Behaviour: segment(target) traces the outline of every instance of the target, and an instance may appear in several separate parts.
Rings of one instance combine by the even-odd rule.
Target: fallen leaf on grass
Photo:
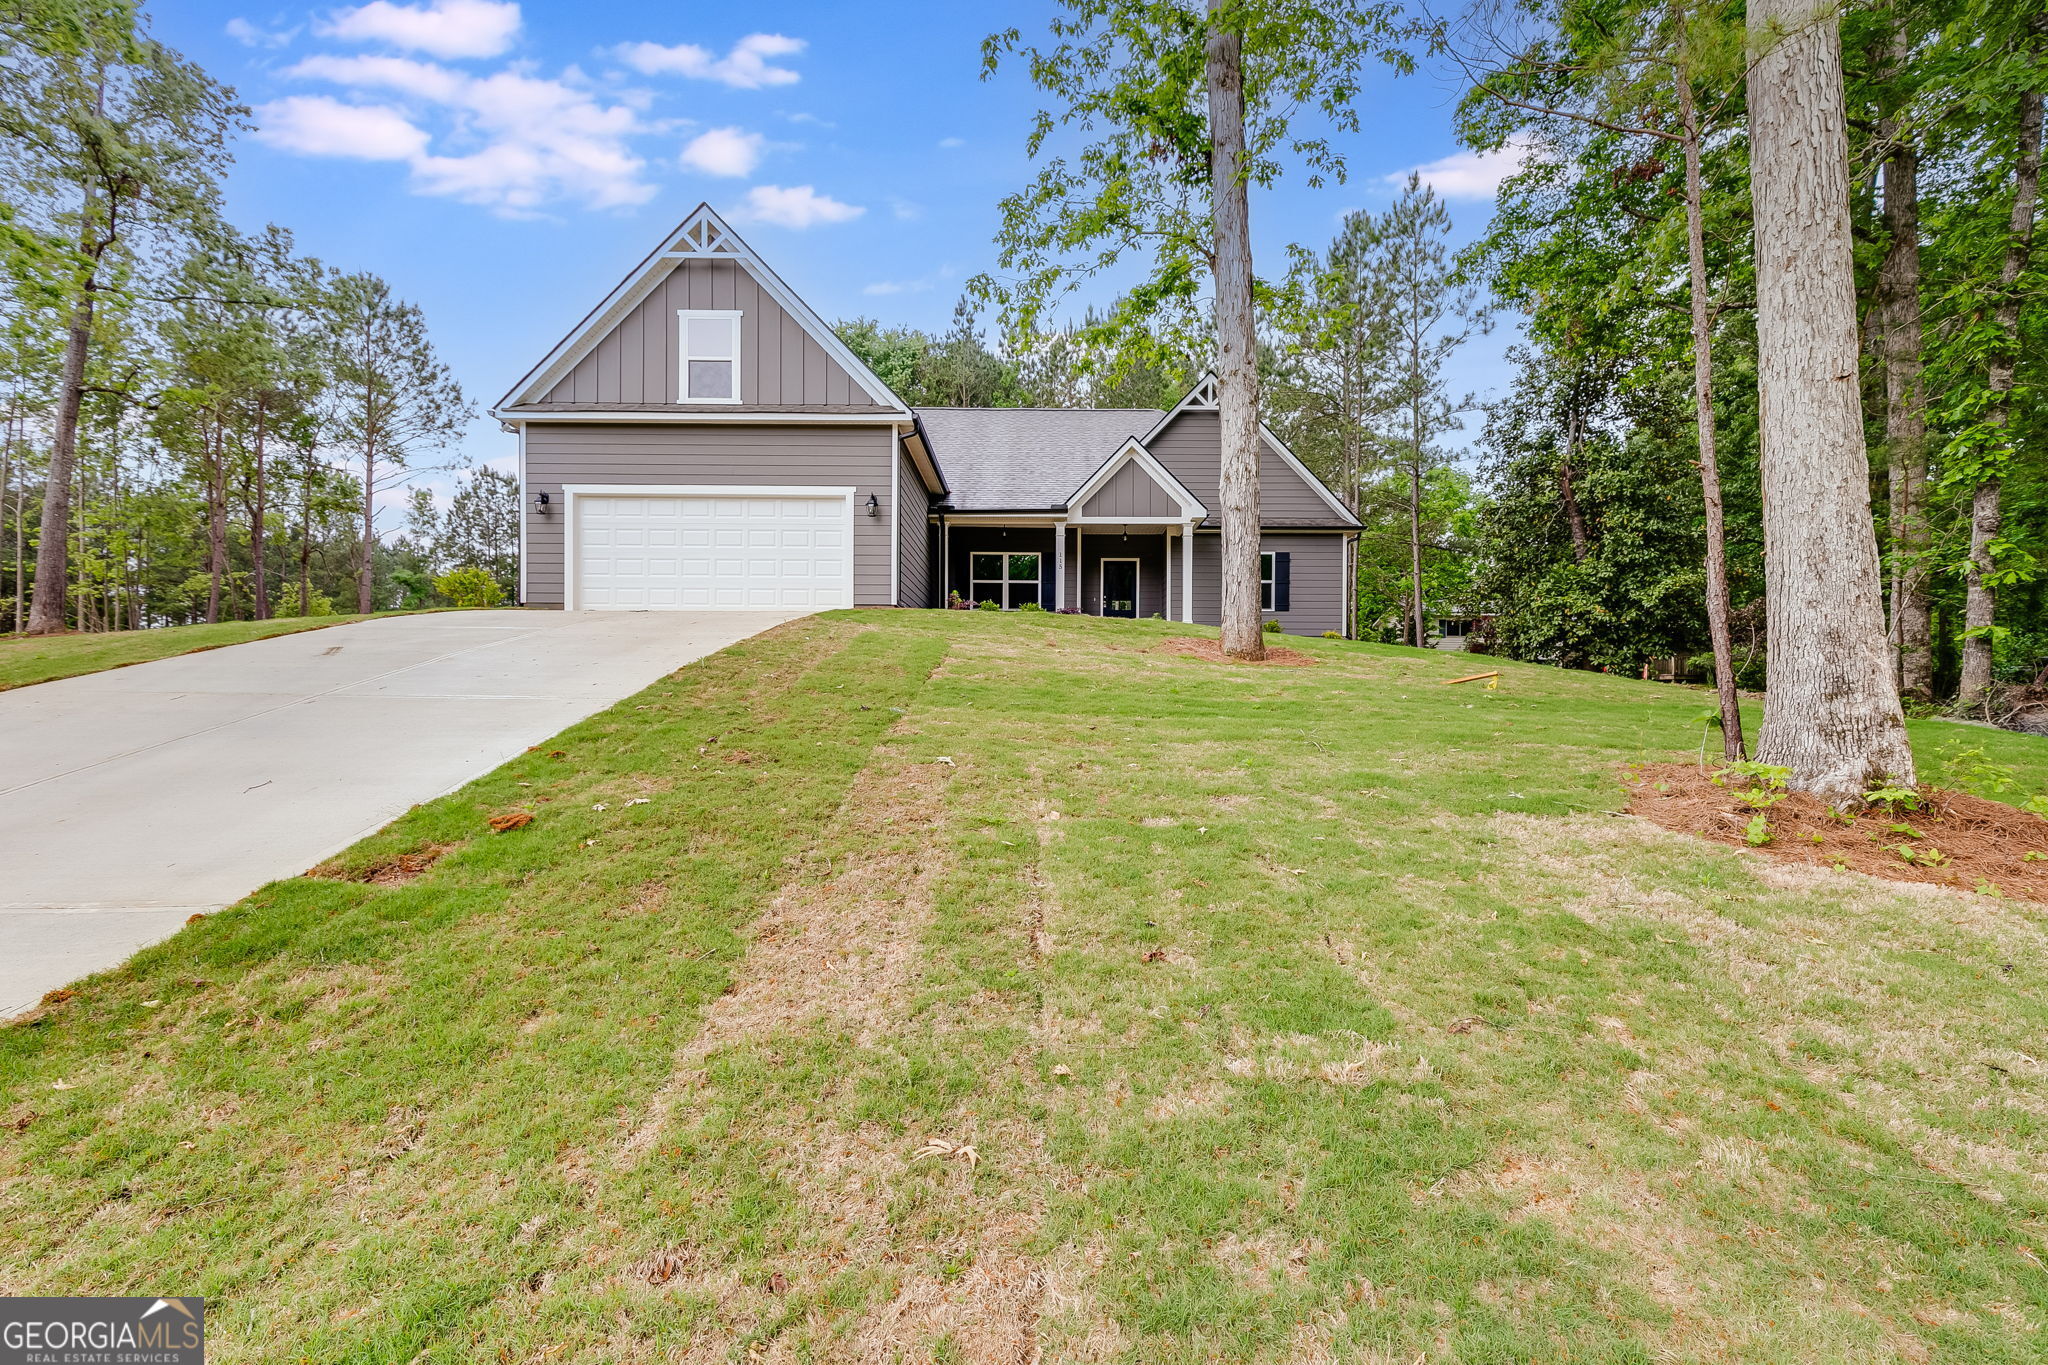
[[[535,817],[530,812],[518,811],[490,817],[488,824],[492,832],[503,833],[522,828],[532,823]]]
[[[52,1083],[51,1088],[54,1090],[64,1091],[76,1088],[72,1083],[61,1080]]]
[[[1070,1078],[1073,1074],[1070,1068],[1063,1064],[1053,1067],[1050,1074],[1057,1078]]]
[[[1454,1034],[1466,1034],[1483,1025],[1484,1020],[1474,1017],[1468,1017],[1455,1020],[1446,1026],[1448,1032]]]
[[[635,1268],[633,1273],[650,1285],[659,1286],[667,1283],[681,1275],[690,1268],[692,1257],[686,1249],[669,1249],[654,1254]]]
[[[608,803],[595,803],[592,807],[592,811],[602,812],[608,810]]]
[[[937,1137],[928,1139],[913,1155],[912,1159],[937,1158],[964,1161],[971,1167],[977,1166],[980,1159],[978,1150],[970,1144]]]
[[[776,1271],[771,1274],[767,1286],[771,1293],[779,1295],[787,1292],[789,1286],[786,1278],[781,1271]]]
[[[67,988],[59,988],[46,992],[42,997],[42,1005],[53,1005],[60,1004],[74,998],[76,993],[72,990]]]
[[[935,764],[950,766],[957,766],[954,759],[950,756],[946,756],[942,755],[935,758],[931,761]]]
[[[196,925],[207,917],[205,913],[193,913],[185,922],[187,926]]]
[[[1166,960],[1167,954],[1162,950],[1154,949],[1145,951],[1141,956],[1141,961],[1148,963]]]

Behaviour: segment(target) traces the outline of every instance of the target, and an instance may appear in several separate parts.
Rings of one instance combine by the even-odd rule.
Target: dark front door
[[[1102,586],[1102,614],[1107,617],[1137,618],[1138,610],[1138,565],[1135,559],[1104,559],[1101,564]]]

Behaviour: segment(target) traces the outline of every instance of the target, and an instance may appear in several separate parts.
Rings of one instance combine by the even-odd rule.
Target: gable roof
[[[1067,492],[1081,486],[1126,442],[1165,416],[1158,409],[920,408],[915,414],[931,439],[932,454],[943,463],[946,483],[951,492],[946,505],[953,511],[1050,511],[1064,509]]]
[[[682,261],[692,259],[732,260],[741,266],[853,379],[875,401],[876,410],[909,416],[909,409],[767,265],[708,204],[701,204],[642,261],[498,402],[497,409],[535,411],[557,381],[568,373]]]
[[[1318,496],[1344,525],[1355,528],[1363,525],[1357,517],[1292,451],[1262,419],[1259,429],[1265,445]],[[1188,412],[1216,412],[1220,410],[1216,376],[1212,370],[1202,374],[1186,395],[1141,436],[1141,443],[1148,446],[1178,418]]]
[[[1199,520],[1207,517],[1208,509],[1171,471],[1166,468],[1134,437],[1125,441],[1090,477],[1065,500],[1070,512],[1081,519],[1094,519],[1086,514],[1089,501],[1103,491],[1121,471],[1134,468],[1148,478],[1168,498],[1178,504],[1182,514]]]

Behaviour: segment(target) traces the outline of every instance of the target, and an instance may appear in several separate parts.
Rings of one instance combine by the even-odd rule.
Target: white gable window
[[[735,311],[709,311],[687,310],[679,312],[680,359],[679,401],[683,403],[739,403],[741,390],[740,361],[740,333],[742,313]]]

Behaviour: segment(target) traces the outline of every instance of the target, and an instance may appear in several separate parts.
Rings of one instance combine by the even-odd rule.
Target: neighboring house
[[[522,508],[521,600],[529,605],[601,610],[935,607],[959,598],[1112,615],[1218,623],[1220,424],[1209,377],[1171,410],[907,408],[708,206],[700,206],[501,401],[492,414],[518,436]],[[1348,633],[1357,519],[1268,431],[1260,471],[1263,610],[1293,634]]]

